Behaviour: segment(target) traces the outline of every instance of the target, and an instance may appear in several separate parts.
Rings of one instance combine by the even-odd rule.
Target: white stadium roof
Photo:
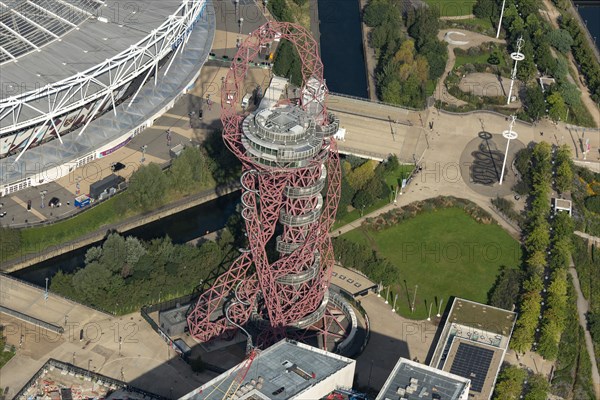
[[[124,51],[144,38],[166,21],[168,16],[174,13],[181,4],[181,0],[130,0],[123,2],[112,0],[105,1],[87,0],[0,0],[0,93],[0,99],[18,95],[64,79],[86,70]]]

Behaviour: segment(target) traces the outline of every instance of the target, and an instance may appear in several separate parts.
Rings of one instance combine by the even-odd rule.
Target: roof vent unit
[[[98,21],[103,23],[107,23],[109,22],[107,18],[105,17],[98,17],[97,19]]]

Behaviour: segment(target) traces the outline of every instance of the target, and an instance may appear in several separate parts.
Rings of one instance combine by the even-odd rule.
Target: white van
[[[250,102],[250,100],[252,96],[251,94],[246,94],[243,98],[241,104],[242,108],[246,109],[248,106]]]

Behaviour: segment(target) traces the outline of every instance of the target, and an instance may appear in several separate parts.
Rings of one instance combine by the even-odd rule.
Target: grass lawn
[[[454,68],[457,68],[463,65],[468,64],[487,64],[487,61],[490,56],[490,54],[481,54],[473,56],[466,54],[464,55],[456,55],[456,59],[455,63]]]
[[[456,23],[461,26],[465,27],[465,29],[474,30],[480,27],[483,31],[493,28],[491,20],[486,18],[485,19],[479,18],[470,18],[468,19],[464,19],[453,21],[448,21],[452,23]]]
[[[115,204],[119,196],[123,196],[126,193],[120,193],[102,203],[88,209],[69,219],[44,226],[22,229],[21,234],[21,252],[12,256],[15,257],[22,255],[40,252],[52,246],[60,245],[88,234],[110,224],[118,222],[132,216],[142,214],[143,211],[130,209],[126,211],[125,215],[121,215],[115,212]],[[165,204],[176,201],[185,196],[175,191],[171,191],[166,194]],[[191,194],[195,194],[207,189],[213,188],[217,185],[211,179],[211,183],[207,186],[197,186],[192,190]]]
[[[469,15],[473,13],[473,6],[476,2],[476,0],[457,0],[453,1],[443,0],[424,0],[429,6],[434,7],[440,10],[440,17],[453,16],[458,16]]]
[[[505,266],[513,268],[518,266],[521,255],[520,244],[499,226],[479,224],[462,210],[457,208],[449,208],[424,213],[390,228],[377,232],[357,229],[344,234],[343,238],[370,246],[396,266],[397,273],[395,282],[391,286],[390,303],[398,293],[396,309],[399,314],[412,319],[422,319],[427,318],[429,307],[433,301],[433,310],[437,307],[436,297],[443,299],[443,308],[447,304],[450,296],[462,297],[470,300],[486,303],[488,290],[492,287],[500,267]],[[414,297],[416,284],[418,285],[414,313],[409,309]],[[437,311],[431,311],[434,316]]]

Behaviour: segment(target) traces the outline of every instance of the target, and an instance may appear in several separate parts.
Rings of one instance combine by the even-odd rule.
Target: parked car
[[[7,212],[0,212],[0,218],[2,218],[7,215]]]
[[[126,165],[120,162],[116,162],[111,164],[111,168],[112,172],[116,172],[126,168]]]
[[[62,205],[59,198],[55,197],[54,197],[49,201],[48,206],[53,207],[60,207]]]

